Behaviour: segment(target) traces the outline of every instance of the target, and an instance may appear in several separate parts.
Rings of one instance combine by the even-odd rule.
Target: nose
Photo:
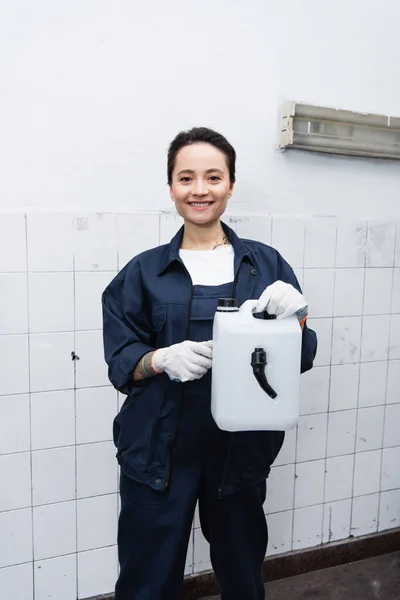
[[[201,197],[204,196],[208,195],[209,191],[205,181],[203,179],[199,178],[195,180],[192,193],[193,193],[193,195]]]

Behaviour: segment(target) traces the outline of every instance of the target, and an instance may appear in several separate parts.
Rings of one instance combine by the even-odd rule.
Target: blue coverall
[[[223,225],[235,251],[235,282],[221,286],[192,286],[190,278],[178,254],[183,231],[179,232],[169,245],[154,249],[132,260],[107,288],[103,296],[105,354],[112,383],[128,397],[114,423],[114,437],[118,450],[117,456],[121,467],[121,510],[118,533],[119,556],[121,571],[116,587],[116,600],[179,600],[187,548],[195,506],[198,499],[201,528],[210,545],[211,560],[220,585],[223,600],[260,600],[264,598],[261,570],[268,538],[263,506],[269,469],[283,442],[282,432],[245,432],[233,434],[219,430],[212,418],[210,410],[211,371],[198,381],[182,384],[170,381],[166,374],[141,382],[133,382],[132,373],[140,357],[148,351],[188,339],[199,341],[211,340],[213,319],[219,297],[236,297],[240,305],[245,299],[258,297],[268,284],[280,279],[299,287],[293,272],[276,251],[260,243],[240,240],[231,229]],[[316,349],[316,335],[305,326],[302,349],[302,371],[311,368]]]

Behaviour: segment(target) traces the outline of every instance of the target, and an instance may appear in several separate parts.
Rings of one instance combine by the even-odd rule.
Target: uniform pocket
[[[132,503],[151,505],[161,504],[165,499],[167,495],[167,491],[158,492],[147,485],[138,482],[122,474],[121,473],[120,482],[120,493],[123,500]]]

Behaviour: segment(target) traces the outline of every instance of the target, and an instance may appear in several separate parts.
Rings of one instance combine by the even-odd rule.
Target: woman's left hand
[[[281,281],[277,281],[266,288],[260,297],[254,310],[255,313],[266,311],[272,315],[276,315],[277,319],[281,319],[289,316],[295,314],[299,317],[299,321],[303,321],[308,312],[308,305],[303,295],[295,288],[290,284]]]

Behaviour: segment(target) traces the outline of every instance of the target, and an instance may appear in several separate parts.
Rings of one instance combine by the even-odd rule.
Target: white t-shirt
[[[234,251],[232,245],[218,246],[215,250],[180,250],[179,253],[182,260],[191,277],[193,285],[199,285],[216,286],[234,281]]]

